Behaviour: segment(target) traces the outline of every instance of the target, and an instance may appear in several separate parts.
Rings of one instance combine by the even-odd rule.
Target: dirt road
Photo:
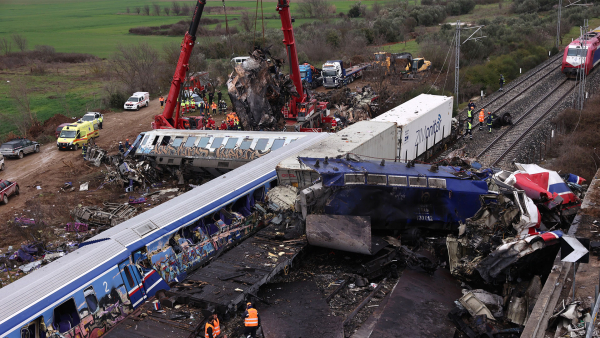
[[[16,213],[21,212],[27,201],[38,195],[57,191],[66,182],[77,179],[77,175],[71,175],[73,166],[79,168],[83,167],[89,172],[100,169],[94,167],[87,169],[82,158],[81,150],[76,151],[59,151],[54,143],[42,145],[40,153],[27,155],[22,159],[6,159],[5,163],[6,167],[5,171],[0,172],[0,178],[17,181],[20,187],[20,195],[10,198],[8,205],[0,205],[0,220],[5,220]],[[136,111],[112,112],[104,115],[103,128],[100,132],[100,137],[96,139],[96,144],[102,148],[114,153],[118,152],[118,142],[128,138],[132,143],[139,133],[151,129],[150,125],[154,116],[161,112],[158,99],[150,102],[149,107]],[[72,182],[77,188],[79,182]]]

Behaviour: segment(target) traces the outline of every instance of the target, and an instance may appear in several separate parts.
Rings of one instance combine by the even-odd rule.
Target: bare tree
[[[243,29],[247,32],[251,32],[252,31],[254,27],[254,23],[255,19],[254,15],[251,16],[248,12],[249,11],[243,11],[241,14],[240,20],[240,24]]]
[[[11,41],[5,38],[1,38],[3,39],[0,39],[0,48],[4,54],[6,54],[10,53],[12,48],[12,44]]]
[[[149,16],[150,14],[150,6],[148,5],[144,5],[143,12],[144,10],[145,15]]]
[[[181,15],[183,16],[187,16],[189,15],[191,10],[190,6],[186,3],[183,3],[182,7],[181,8]]]
[[[305,17],[316,18],[322,18],[326,17],[329,13],[329,5],[326,0],[301,0],[298,5],[299,12]]]
[[[159,4],[155,3],[153,3],[154,14],[157,16],[160,16],[161,8]]]
[[[17,47],[21,51],[25,51],[27,48],[28,43],[27,39],[23,36],[19,34],[14,34],[13,33],[12,38],[15,43]]]
[[[142,91],[157,92],[159,83],[158,80],[160,71],[163,66],[160,60],[158,51],[149,46],[147,43],[141,43],[137,45],[130,46],[118,45],[117,52],[112,59],[112,72],[115,78],[125,86],[128,91]]]
[[[180,15],[181,11],[181,6],[179,2],[175,1],[173,1],[172,4],[172,11],[176,16]]]
[[[170,12],[170,8],[168,7],[164,7],[163,9],[166,15],[169,16]]]
[[[9,95],[18,111],[18,113],[0,113],[0,118],[3,122],[14,126],[17,130],[20,136],[26,137],[28,132],[31,127],[39,123],[36,113],[31,110],[31,105],[29,97],[29,90],[25,82],[21,80],[14,80],[11,84]]]
[[[141,10],[141,9],[139,6],[135,8],[136,11],[138,15],[140,14]]]
[[[130,12],[130,7],[127,7],[126,9],[126,13],[129,14]]]

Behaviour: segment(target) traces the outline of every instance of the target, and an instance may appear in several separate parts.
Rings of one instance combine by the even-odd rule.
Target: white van
[[[139,110],[142,106],[148,107],[149,103],[149,93],[147,92],[135,92],[127,101],[124,105],[124,109],[127,110]]]
[[[234,67],[235,67],[242,64],[251,57],[249,56],[246,56],[242,57],[235,57],[231,59],[231,61]]]

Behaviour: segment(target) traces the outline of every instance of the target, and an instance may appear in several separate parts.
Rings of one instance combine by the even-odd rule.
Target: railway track
[[[534,128],[558,105],[571,93],[576,86],[574,82],[564,79],[559,85],[545,95],[526,111],[520,115],[511,127],[507,128],[484,148],[477,156],[480,160],[484,160],[488,165],[493,166],[498,165],[519,143],[530,131]],[[549,101],[552,98],[556,98],[557,94],[560,98]]]

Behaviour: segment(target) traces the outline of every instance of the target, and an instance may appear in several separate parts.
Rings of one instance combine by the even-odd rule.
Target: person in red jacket
[[[222,121],[221,125],[219,129],[222,130],[227,130],[227,123],[226,125],[225,121]]]

